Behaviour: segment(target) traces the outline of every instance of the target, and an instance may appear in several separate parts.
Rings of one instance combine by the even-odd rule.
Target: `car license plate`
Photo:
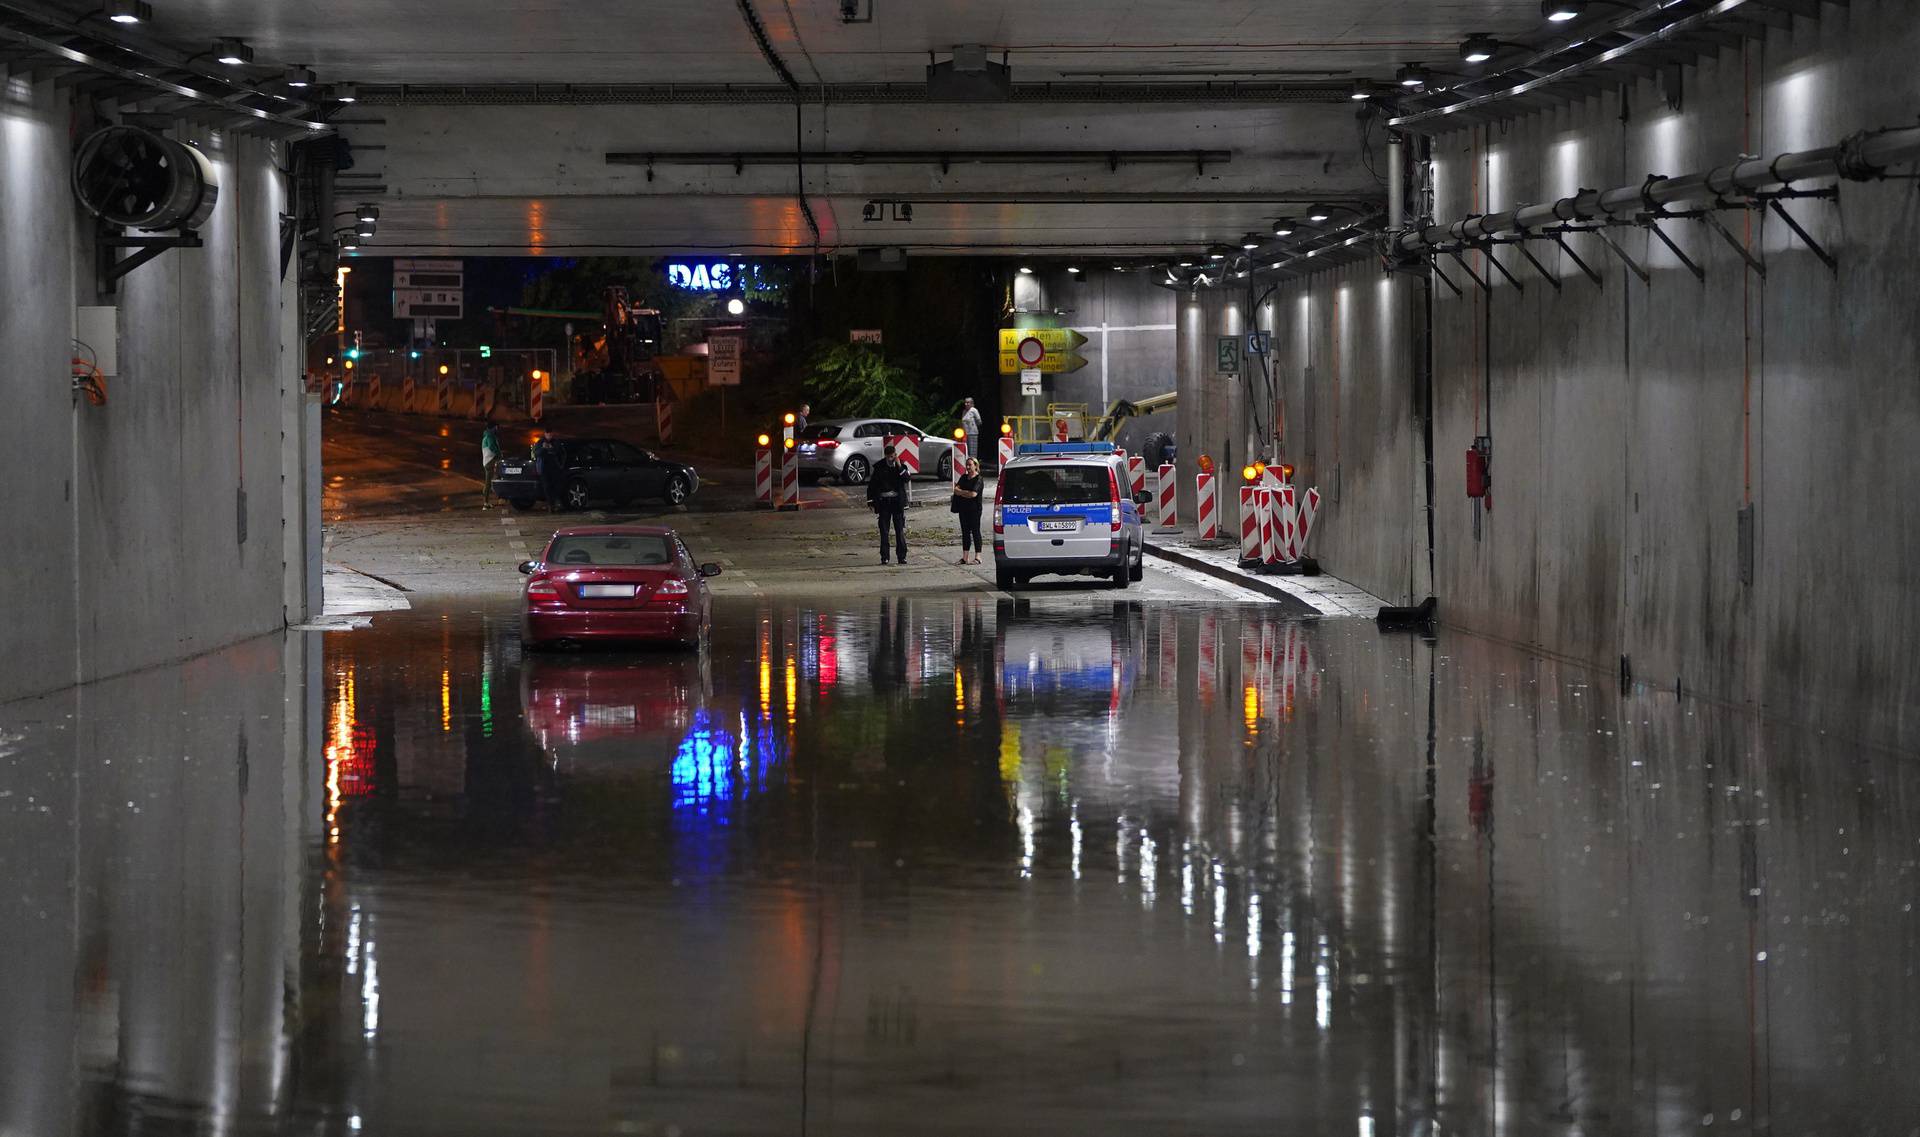
[[[629,584],[586,584],[579,586],[579,592],[582,598],[594,599],[615,598],[630,598],[635,595],[636,586]]]
[[[510,475],[517,475],[523,473],[523,467],[519,466],[502,466],[502,473]]]
[[[1075,520],[1040,520],[1038,524],[1038,530],[1047,532],[1060,531],[1073,531],[1079,529],[1079,522]]]

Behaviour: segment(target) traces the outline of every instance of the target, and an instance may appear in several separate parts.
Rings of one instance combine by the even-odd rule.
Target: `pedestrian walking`
[[[951,509],[958,516],[962,541],[962,553],[958,564],[980,564],[982,497],[983,480],[979,458],[969,456],[962,476],[956,483],[952,496]]]
[[[483,509],[491,509],[493,500],[493,485],[501,455],[500,447],[496,426],[489,420],[486,424],[480,441],[483,469]]]
[[[564,472],[562,458],[552,434],[544,434],[535,442],[532,453],[535,468],[550,512],[560,512],[564,485]]]
[[[960,423],[965,436],[965,444],[969,455],[978,456],[981,452],[979,448],[979,438],[982,419],[972,397],[966,397],[963,402],[963,409],[960,418]]]
[[[899,564],[906,563],[905,511],[909,494],[909,477],[903,465],[897,460],[894,446],[885,446],[883,460],[875,467],[867,486],[867,501],[876,513],[880,537],[880,561],[884,565],[889,563],[889,526],[893,530],[894,548]]]

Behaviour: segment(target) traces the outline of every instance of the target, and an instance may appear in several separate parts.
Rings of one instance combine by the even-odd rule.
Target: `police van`
[[[1144,528],[1141,511],[1147,495],[1136,501],[1123,490],[1127,483],[1124,457],[1109,443],[1030,443],[1018,446],[1015,457],[1000,470],[993,505],[992,523],[997,585],[1003,590],[1022,584],[1041,574],[1087,575],[1110,578],[1113,587],[1121,589],[1142,578],[1144,565]]]

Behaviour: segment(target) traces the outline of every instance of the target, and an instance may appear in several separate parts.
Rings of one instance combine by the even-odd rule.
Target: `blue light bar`
[[[1016,446],[1016,455],[1112,455],[1116,448],[1112,442],[1069,442],[1067,443],[1021,443]]]

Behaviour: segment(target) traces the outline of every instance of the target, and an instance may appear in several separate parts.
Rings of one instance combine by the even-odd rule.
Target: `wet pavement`
[[[296,633],[0,711],[0,1133],[712,1133],[1909,1134],[1920,1121],[1920,915],[1920,764],[1663,693],[1621,694],[1587,673],[1467,637],[1384,637],[1365,621],[1287,619],[1270,607],[1118,600],[1097,594],[875,596],[838,601],[721,596],[707,655],[601,653],[521,658],[510,600],[433,601],[348,633]]]

